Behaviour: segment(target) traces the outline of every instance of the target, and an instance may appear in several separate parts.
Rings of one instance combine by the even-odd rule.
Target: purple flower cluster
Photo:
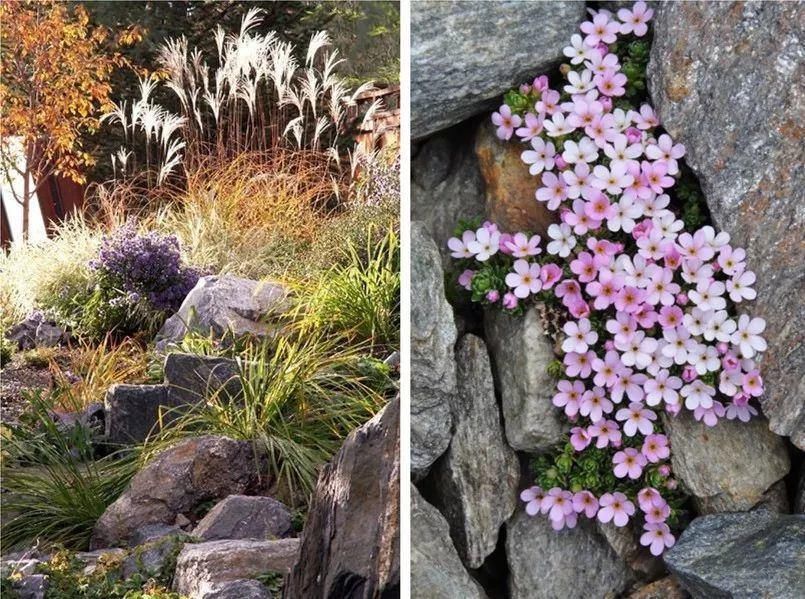
[[[146,300],[155,311],[176,311],[186,295],[196,284],[200,275],[198,270],[182,265],[179,241],[175,236],[163,236],[153,232],[139,236],[134,222],[130,221],[110,235],[104,237],[98,258],[90,262],[90,267],[100,275],[102,284],[119,292],[112,301],[119,307],[125,304],[134,305]]]
[[[605,10],[593,11],[592,20],[580,26],[586,37],[575,35],[565,53],[572,61],[562,93],[550,89],[547,77],[538,77],[525,91],[539,98],[523,119],[505,105],[491,117],[501,140],[516,136],[531,146],[521,157],[541,183],[534,195],[561,220],[548,228],[547,256],[541,256],[540,237],[500,231],[492,222],[448,241],[453,256],[468,265],[458,281],[484,303],[512,310],[534,299],[559,299],[568,313],[562,345],[564,373],[552,402],[574,424],[569,441],[576,453],[591,447],[611,451],[612,474],[627,485],[595,497],[590,491],[532,487],[522,494],[528,514],[546,513],[556,529],[574,526],[579,515],[624,527],[640,508],[645,529],[641,541],[656,556],[675,543],[667,522],[672,510],[657,488],[648,485],[648,471],[662,475],[666,489],[676,488],[669,463],[670,442],[659,427],[658,411],[674,416],[685,408],[707,426],[715,426],[720,418],[747,420],[758,411],[749,402],[763,395],[763,384],[756,360],[766,348],[763,319],[736,314],[735,305],[754,298],[755,275],[747,268],[744,249],[731,247],[729,235],[706,226],[692,233],[683,230],[684,224],[669,208],[668,189],[674,185],[685,148],[666,134],[654,134],[659,122],[651,106],[643,105],[639,111],[614,108],[613,98],[623,95],[627,80],[610,48],[620,34],[645,35],[652,11],[639,1],[631,10],[621,9],[616,16]],[[632,481],[644,484],[635,498],[620,492],[634,487]]]

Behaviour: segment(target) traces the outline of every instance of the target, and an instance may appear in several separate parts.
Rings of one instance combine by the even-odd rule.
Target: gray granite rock
[[[159,454],[134,476],[129,486],[117,500],[110,505],[96,523],[90,543],[92,549],[130,545],[133,534],[143,526],[151,524],[174,524],[178,515],[188,514],[205,502],[219,500],[232,494],[260,493],[268,483],[258,475],[266,467],[263,456],[255,456],[253,444],[248,441],[237,441],[224,437],[208,435],[183,441]]]
[[[39,574],[33,574],[13,583],[12,588],[16,592],[15,599],[45,599],[47,592],[50,587],[50,582],[47,575]]]
[[[766,511],[757,512],[709,515],[695,519],[664,557],[666,564],[695,599],[755,599],[763,597],[778,599],[801,599],[805,583],[805,515],[781,515]]]
[[[164,424],[173,418],[167,387],[162,385],[142,385],[114,384],[107,392],[105,399],[105,435],[108,442],[114,444],[126,444],[139,443],[158,430],[158,424]]]
[[[167,577],[171,576],[174,565],[174,559],[185,543],[191,539],[188,535],[170,535],[139,545],[131,549],[123,561],[121,571],[124,578],[130,578],[138,574],[146,579]]]
[[[456,391],[456,369],[454,349],[457,333],[453,318],[453,312],[445,297],[443,277],[439,252],[422,223],[411,222],[411,336],[410,342],[411,360],[411,469],[414,477],[423,477],[436,459],[443,454],[449,444],[452,424],[449,403],[451,397]]]
[[[422,498],[417,489],[411,484],[411,565],[411,599],[486,599],[486,595],[480,585],[472,579],[464,567],[451,540],[448,524],[438,510]]]
[[[520,473],[519,463],[515,453],[506,443],[496,399],[489,359],[484,342],[474,335],[466,335],[460,340],[457,351],[458,379],[458,392],[450,402],[454,426],[454,433],[447,453],[434,465],[430,481],[438,490],[438,498],[434,498],[436,504],[449,523],[452,537],[465,565],[471,569],[479,568],[496,547],[500,528],[511,515],[517,504],[517,491]]]
[[[178,556],[173,584],[174,590],[181,595],[193,598],[208,597],[207,593],[215,592],[219,585],[230,581],[253,578],[271,572],[287,574],[296,560],[299,547],[299,539],[281,539],[268,541],[244,540],[223,540],[192,544],[186,544]]]
[[[205,541],[229,539],[247,539],[268,540],[290,536],[293,530],[290,512],[284,504],[270,497],[230,495],[214,506],[198,523],[193,531],[193,536]]]
[[[469,122],[436,135],[423,142],[411,163],[411,219],[425,223],[439,250],[446,265],[450,261],[446,244],[460,220],[484,216],[484,186],[477,158],[472,148],[477,127],[475,123]]]
[[[165,383],[169,388],[170,399],[173,405],[195,405],[209,397],[221,394],[225,397],[235,397],[242,391],[237,361],[223,357],[209,356],[181,353],[169,353],[165,359],[164,372]]]
[[[521,508],[507,524],[506,551],[509,568],[509,596],[513,599],[599,598],[617,596],[628,588],[633,581],[633,575],[624,561],[618,557],[609,544],[598,532],[594,523],[581,517],[576,528],[558,532],[553,530],[548,519],[543,516],[530,517]]]
[[[789,472],[791,466],[784,440],[769,430],[766,421],[758,416],[746,423],[735,420],[722,420],[713,428],[694,420],[690,412],[684,411],[675,418],[664,417],[665,426],[672,448],[672,465],[674,474],[684,485],[693,498],[700,513],[748,510],[762,500],[767,490]]]
[[[537,308],[532,308],[522,316],[510,316],[496,310],[487,311],[484,321],[486,336],[493,361],[502,407],[506,435],[509,445],[519,451],[538,452],[548,448],[564,439],[565,426],[559,416],[559,411],[551,404],[557,382],[547,371],[547,367],[554,357],[551,341],[544,334]]]
[[[163,524],[150,524],[141,527],[133,532],[129,539],[129,546],[134,547],[172,536],[185,537],[184,531],[179,526]]]
[[[572,2],[552,3],[504,1],[498,2],[468,1],[429,1],[414,2],[411,6],[411,134],[414,139],[419,139],[461,121],[488,108],[503,92],[547,70],[562,58],[562,50],[585,15],[585,4]]]
[[[5,338],[16,344],[18,350],[29,350],[38,347],[55,347],[68,338],[66,331],[51,321],[47,320],[42,312],[34,312],[18,323],[8,328],[5,332]]]
[[[210,589],[198,596],[198,599],[271,599],[272,595],[265,586],[256,580],[239,579],[212,585]]]
[[[176,314],[168,318],[156,336],[156,347],[161,351],[181,342],[189,330],[205,336],[223,337],[228,334],[235,336],[252,335],[260,337],[269,335],[276,330],[276,319],[286,312],[290,306],[288,289],[277,283],[261,282],[227,275],[201,277],[196,285],[187,295]]]
[[[805,271],[802,241],[805,235],[805,149],[801,124],[805,113],[805,47],[803,37],[804,7],[802,2],[664,2],[658,8],[648,74],[652,99],[661,121],[671,135],[687,147],[687,161],[702,185],[715,224],[730,234],[733,245],[747,248],[748,267],[757,274],[757,299],[747,309],[768,322],[765,334],[769,347],[761,365],[767,393],[762,406],[773,431],[790,437],[801,450],[805,448],[805,344],[798,322],[802,320]]]

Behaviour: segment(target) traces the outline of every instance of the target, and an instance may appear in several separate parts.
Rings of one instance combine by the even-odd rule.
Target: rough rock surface
[[[290,512],[284,504],[270,497],[230,495],[212,508],[199,522],[193,531],[193,536],[205,541],[228,539],[247,539],[268,540],[290,536],[293,530]]]
[[[208,356],[180,353],[169,353],[165,360],[164,371],[165,383],[169,388],[172,405],[191,405],[196,404],[217,393],[223,388],[225,396],[234,397],[241,391],[241,384],[238,377],[239,371],[236,361],[224,357]]]
[[[411,597],[417,599],[454,599],[458,597],[465,599],[485,599],[486,595],[480,585],[472,579],[464,567],[451,540],[448,525],[441,513],[421,497],[415,486],[411,485]]]
[[[611,523],[604,524],[599,522],[595,523],[598,531],[606,540],[615,553],[630,567],[641,580],[650,580],[655,578],[663,572],[662,560],[651,555],[650,551],[639,543],[639,538],[643,532],[642,526],[632,521],[626,527],[618,527]]]
[[[454,349],[457,333],[453,318],[453,312],[445,297],[443,276],[439,252],[422,223],[411,222],[411,371],[411,469],[415,478],[422,478],[436,459],[445,452],[450,441],[451,419],[449,404],[450,398],[456,391],[456,370]]]
[[[546,70],[562,58],[561,51],[585,15],[583,3],[495,2],[472,1],[462,2],[453,0],[447,2],[425,1],[413,3],[411,13],[411,91],[412,137],[418,139],[459,122],[489,107],[490,101],[510,88]]]
[[[236,336],[247,335],[266,336],[276,328],[270,321],[284,313],[289,307],[288,289],[276,283],[261,282],[229,275],[201,277],[196,285],[188,294],[177,312],[167,320],[156,336],[157,348],[161,350],[180,342],[188,331],[194,331],[204,336],[212,334],[219,337],[228,332]]]
[[[466,335],[459,343],[457,353],[458,375],[458,392],[450,402],[455,430],[448,451],[433,467],[430,481],[439,491],[437,506],[445,516],[450,526],[452,538],[465,564],[472,569],[480,567],[487,556],[493,552],[497,544],[499,529],[512,514],[517,504],[517,490],[520,473],[519,462],[513,450],[507,446],[500,419],[489,360],[484,341],[473,335]]]
[[[642,587],[636,591],[628,595],[627,599],[688,599],[689,595],[681,586],[677,579],[672,576],[667,576]]]
[[[38,347],[53,347],[65,340],[68,336],[65,331],[54,323],[47,320],[41,312],[34,312],[5,332],[5,336],[8,340],[17,343],[17,350],[29,350]]]
[[[666,431],[669,436],[672,448],[672,464],[674,475],[681,480],[694,499],[700,513],[748,510],[760,501],[770,487],[789,472],[790,462],[784,441],[768,429],[767,423],[762,417],[754,418],[747,423],[722,419],[714,428],[695,421],[689,412],[684,411],[675,418],[664,417]]]
[[[219,585],[228,581],[253,578],[270,572],[283,573],[289,572],[297,558],[299,547],[299,539],[282,539],[267,541],[245,540],[223,540],[192,544],[186,544],[178,556],[173,585],[175,591],[181,595],[196,599],[205,597]]]
[[[186,541],[190,540],[187,535],[176,536],[172,535],[134,547],[122,562],[122,574],[126,579],[140,573],[144,578],[157,577],[172,574],[173,560]]]
[[[506,435],[510,446],[519,451],[537,452],[548,448],[564,438],[564,426],[551,400],[555,392],[555,380],[547,373],[547,366],[554,358],[551,342],[544,334],[537,308],[532,308],[522,316],[513,317],[494,310],[488,311],[485,316],[485,332],[493,360],[502,406]]]
[[[199,599],[271,599],[272,596],[266,587],[256,580],[240,579],[212,585],[210,589],[199,596]]]
[[[555,532],[546,517],[530,517],[523,510],[519,510],[507,525],[506,550],[509,567],[509,589],[511,599],[554,599],[560,597],[601,597],[618,596],[632,583],[632,575],[628,567],[615,553],[604,538],[597,531],[594,523],[581,519],[576,528]]]
[[[209,435],[186,440],[159,454],[134,476],[127,490],[109,506],[95,525],[91,541],[91,548],[122,546],[129,543],[132,533],[146,524],[174,524],[177,515],[188,513],[203,502],[222,499],[233,493],[238,494],[262,491],[257,475],[263,465],[256,462],[253,446],[249,441],[238,441],[223,437]]]
[[[184,537],[185,533],[182,529],[175,525],[157,524],[149,524],[139,528],[129,537],[129,546],[134,547],[172,536]]]
[[[805,152],[802,123],[805,112],[805,47],[802,33],[805,16],[802,2],[669,2],[659,5],[648,73],[652,100],[664,126],[675,139],[687,146],[687,162],[699,178],[715,223],[730,234],[733,245],[747,248],[748,267],[757,273],[757,299],[748,309],[768,322],[765,334],[769,347],[762,364],[767,393],[762,407],[775,433],[789,436],[799,448],[805,450],[805,340],[798,325],[803,311],[805,215]]]
[[[779,599],[800,599],[805,585],[805,515],[781,515],[765,511],[748,513],[718,514],[697,518],[683,533],[675,546],[664,555],[665,562],[695,599],[753,599],[764,597]]]
[[[423,143],[412,160],[411,171],[411,220],[424,222],[441,253],[444,261],[448,260],[449,253],[446,244],[460,220],[484,216],[484,202],[483,183],[476,156],[472,149],[476,126],[474,122],[468,122],[434,136]]]
[[[351,433],[334,459],[324,468],[319,477],[304,530],[299,558],[286,584],[285,596],[291,598],[321,597],[326,598],[348,597],[359,599],[399,596],[400,574],[400,508],[399,503],[400,481],[399,431],[400,417],[400,401],[397,397],[372,419]]]
[[[171,418],[169,411],[172,406],[168,394],[168,387],[160,385],[143,385],[115,384],[110,387],[105,398],[105,435],[108,442],[114,444],[127,444],[143,442],[155,430],[158,423],[164,423]]]
[[[48,590],[50,586],[50,582],[47,575],[39,574],[33,574],[13,583],[13,588],[16,593],[16,599],[45,599]]]
[[[528,167],[521,159],[522,152],[531,148],[527,145],[513,141],[506,142],[498,139],[490,122],[486,122],[480,126],[475,148],[485,187],[486,216],[505,231],[527,231],[541,235],[545,240],[548,226],[557,220],[555,213],[548,210],[545,203],[536,201],[535,192],[541,185],[541,176],[532,176],[529,172]]]

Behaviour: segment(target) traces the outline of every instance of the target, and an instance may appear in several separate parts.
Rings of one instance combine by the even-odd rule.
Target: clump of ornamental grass
[[[129,147],[123,147],[111,157],[117,179],[143,170],[149,174],[149,185],[159,185],[183,171],[190,173],[212,156],[221,161],[235,157],[243,152],[263,152],[281,148],[306,149],[327,153],[337,163],[341,144],[350,124],[349,106],[354,104],[354,97],[372,86],[366,83],[352,93],[336,73],[341,62],[337,50],[330,50],[330,39],[326,31],[313,34],[303,57],[297,55],[297,49],[274,32],[258,33],[264,11],[253,7],[244,16],[239,32],[226,32],[220,25],[214,33],[217,55],[209,58],[196,48],[189,48],[186,38],[170,39],[159,48],[159,60],[164,82],[151,78],[141,79],[139,98],[121,102],[104,119],[123,127],[127,144],[144,143],[144,150],[136,153]],[[179,108],[179,113],[172,112],[154,99],[162,91],[171,94]]]
[[[359,346],[344,347],[340,339],[313,333],[294,334],[290,328],[283,336],[246,349],[237,359],[243,392],[233,395],[228,386],[209,394],[201,404],[155,435],[145,445],[149,455],[184,438],[206,434],[216,434],[254,442],[255,450],[267,455],[268,464],[267,479],[288,502],[295,504],[306,501],[315,484],[319,469],[337,451],[346,435],[377,412],[385,401],[383,395],[372,388],[370,379],[358,369],[363,352]]]
[[[132,452],[95,459],[95,450],[92,443],[93,431],[78,424],[66,427],[57,423],[52,416],[54,404],[39,393],[27,395],[30,408],[20,424],[3,426],[1,459],[3,487],[3,520],[0,529],[5,549],[23,548],[38,540],[47,544],[58,543],[74,549],[86,550],[95,523],[105,510],[124,490],[137,469],[136,455]]]
[[[708,427],[716,426],[721,418],[749,421],[764,390],[757,359],[766,348],[764,320],[737,311],[741,303],[755,298],[755,274],[747,268],[745,250],[731,246],[729,234],[707,226],[688,232],[685,225],[700,224],[703,212],[695,208],[697,192],[690,184],[674,189],[684,170],[680,163],[686,149],[661,130],[655,110],[641,100],[645,86],[628,81],[648,52],[637,39],[646,35],[653,11],[640,1],[632,9],[598,10],[563,51],[572,64],[563,66],[563,80],[540,77],[507,94],[505,104],[491,116],[501,141],[515,137],[528,145],[521,158],[535,179],[535,201],[545,203],[558,220],[547,228],[548,243],[526,231],[508,232],[487,221],[480,226],[461,226],[448,245],[462,272],[457,281],[477,303],[514,314],[543,303],[564,318],[558,341],[564,359],[550,370],[560,375],[553,401],[572,426],[565,446],[535,460],[537,485],[522,492],[528,515],[546,514],[555,529],[571,528],[583,517],[624,527],[634,518],[644,526],[640,542],[658,556],[676,542],[670,527],[678,528],[683,496],[670,464],[671,441],[664,432],[663,420],[685,411]]]

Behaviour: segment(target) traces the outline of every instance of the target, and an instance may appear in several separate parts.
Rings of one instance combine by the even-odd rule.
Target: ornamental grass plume
[[[548,227],[545,251],[525,241],[534,239],[529,232],[502,231],[495,223],[459,227],[447,244],[457,264],[458,283],[477,303],[517,315],[540,301],[563,314],[561,378],[552,402],[572,425],[567,443],[550,456],[536,458],[537,484],[521,493],[528,515],[546,514],[555,529],[572,528],[581,516],[620,527],[635,519],[645,528],[640,542],[656,556],[672,545],[683,498],[669,461],[672,449],[659,415],[675,416],[685,409],[708,427],[725,418],[746,421],[758,412],[754,404],[764,391],[757,360],[766,347],[763,319],[736,312],[743,302],[754,298],[755,275],[747,267],[745,250],[731,247],[729,234],[707,226],[689,231],[677,211],[689,191],[675,193],[685,149],[662,130],[652,106],[642,103],[648,46],[643,40],[654,12],[642,1],[615,14],[604,9],[594,10],[564,52],[572,64],[562,67],[566,83],[543,76],[506,94],[505,103],[492,117],[499,139],[523,142],[522,160],[535,182],[535,200],[555,212],[558,221]]]

